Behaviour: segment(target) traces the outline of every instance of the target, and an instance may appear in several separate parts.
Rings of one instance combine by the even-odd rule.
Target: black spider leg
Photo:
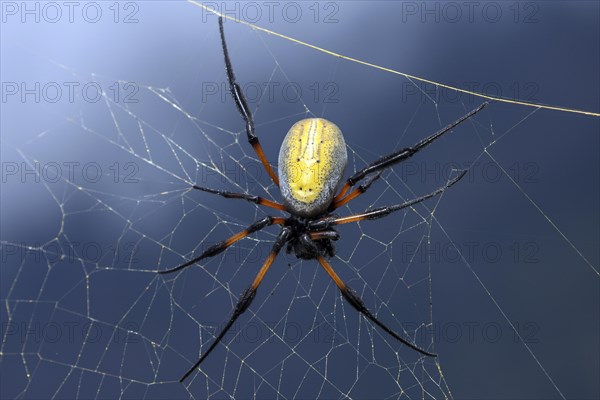
[[[450,131],[458,125],[472,117],[488,105],[486,101],[478,107],[426,138],[420,141],[411,147],[401,149],[383,157],[375,161],[368,166],[358,171],[347,180],[338,194],[334,198],[331,209],[333,210],[353,199],[368,189],[368,186],[365,188],[360,187],[356,189],[346,197],[352,196],[348,201],[344,196],[348,190],[367,175],[384,169],[406,160],[446,133]]]
[[[279,187],[279,182],[278,177],[273,170],[265,155],[258,138],[255,134],[253,117],[250,108],[244,95],[239,85],[236,80],[228,51],[224,33],[222,16],[218,20],[221,40],[227,74],[231,93],[239,113],[245,121],[248,141],[253,148],[265,169],[275,184]]]
[[[339,288],[343,296],[357,311],[365,316],[375,324],[403,344],[424,355],[432,357],[437,357],[437,354],[432,353],[425,350],[405,339],[401,337],[376,318],[366,306],[358,294],[350,287],[343,282],[335,272],[329,263],[322,256],[318,256],[318,261]]]
[[[332,230],[328,230],[326,231],[310,232],[309,235],[310,239],[315,240],[328,239],[336,241],[340,238],[340,236],[338,232]]]
[[[346,196],[342,197],[337,200],[334,199],[329,208],[330,212],[346,204],[355,198],[366,192],[373,183],[375,181],[380,178],[383,171],[381,170],[369,176],[365,179],[364,183],[350,193]]]
[[[285,243],[289,238],[291,231],[289,227],[284,227],[278,236],[265,262],[255,277],[252,283],[241,295],[235,307],[231,318],[213,342],[209,348],[193,366],[184,374],[180,380],[182,382],[195,370],[214,349],[221,341],[225,335],[241,314],[245,312],[251,304],[255,297],[259,285],[278,254]]]
[[[168,274],[176,272],[196,263],[205,258],[212,257],[226,250],[229,246],[255,232],[273,224],[284,224],[286,220],[285,218],[267,216],[247,227],[247,228],[228,238],[211,246],[207,249],[199,256],[183,264],[168,270],[162,271],[158,271],[159,274]]]
[[[394,212],[414,205],[440,194],[464,177],[467,171],[462,171],[459,175],[451,180],[445,185],[428,194],[419,197],[396,205],[381,207],[359,214],[352,215],[344,217],[327,217],[308,223],[309,230],[321,231],[328,229],[334,225],[338,225],[365,220],[372,220],[384,217]]]
[[[243,193],[238,193],[218,190],[214,189],[206,188],[195,185],[192,187],[197,190],[203,191],[209,193],[216,194],[225,198],[243,199],[244,200],[275,209],[285,211],[285,206],[282,204],[261,197]]]

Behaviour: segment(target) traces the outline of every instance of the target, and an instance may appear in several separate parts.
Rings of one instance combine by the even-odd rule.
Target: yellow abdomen
[[[289,211],[301,216],[310,217],[317,215],[326,211],[335,195],[335,191],[342,178],[347,161],[347,155],[345,142],[340,129],[333,122],[320,118],[310,118],[298,121],[290,129],[285,137],[280,150],[278,170],[281,190],[285,204]]]

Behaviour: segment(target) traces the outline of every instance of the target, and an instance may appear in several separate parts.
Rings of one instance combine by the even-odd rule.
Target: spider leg
[[[328,239],[336,241],[340,238],[340,236],[338,232],[331,230],[327,230],[325,231],[311,232],[310,231],[309,236],[311,240],[315,240]]]
[[[249,106],[245,97],[239,85],[236,80],[228,51],[224,33],[222,16],[218,20],[221,40],[227,74],[231,92],[233,98],[239,113],[245,122],[248,141],[253,148],[265,169],[275,184],[279,187],[279,182],[278,177],[273,170],[265,155],[258,138],[255,134],[253,117]]]
[[[309,229],[318,231],[325,230],[335,225],[339,225],[348,223],[357,222],[364,220],[371,220],[384,217],[394,212],[414,205],[440,194],[464,177],[467,171],[463,171],[456,177],[449,181],[446,185],[439,188],[432,192],[400,204],[390,206],[380,207],[364,213],[352,215],[344,217],[326,217],[309,223]]]
[[[393,165],[406,160],[446,133],[450,131],[459,124],[470,118],[487,106],[488,102],[484,102],[478,107],[438,131],[430,136],[423,139],[411,147],[401,149],[378,159],[368,166],[358,171],[347,180],[338,194],[334,198],[334,205],[341,202],[343,197],[354,184],[361,180],[367,175],[374,172],[380,171]]]
[[[375,180],[379,179],[383,171],[378,171],[378,172],[368,177],[365,182],[348,194],[348,195],[337,200],[334,199],[330,207],[330,212],[344,205],[355,198],[364,193],[365,193]]]
[[[253,301],[255,297],[257,289],[264,277],[270,267],[283,246],[288,239],[290,234],[290,228],[284,227],[278,236],[265,262],[255,277],[252,283],[241,295],[235,307],[231,318],[213,342],[209,348],[193,366],[184,374],[180,380],[182,382],[195,370],[214,349],[221,341],[225,335],[241,314],[245,312]]]
[[[196,263],[205,258],[212,257],[226,250],[229,246],[255,232],[273,224],[284,224],[286,220],[285,218],[267,216],[249,226],[245,229],[226,239],[213,245],[207,249],[199,256],[183,264],[168,270],[162,271],[156,271],[160,274],[168,274],[176,272]]]
[[[218,195],[227,198],[243,199],[244,200],[275,209],[285,211],[285,205],[266,199],[262,197],[241,193],[230,192],[206,188],[195,185],[193,187],[194,189]]]
[[[319,256],[318,261],[339,288],[343,296],[358,312],[362,314],[390,335],[405,345],[418,352],[424,355],[432,357],[437,357],[437,354],[431,353],[421,348],[400,336],[385,325],[374,316],[369,309],[367,309],[364,303],[357,293],[350,287],[343,282],[335,272],[329,263],[321,256]]]

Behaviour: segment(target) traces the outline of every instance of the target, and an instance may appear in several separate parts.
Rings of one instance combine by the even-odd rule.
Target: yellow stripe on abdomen
[[[324,208],[322,203],[331,202],[331,193],[339,183],[347,158],[344,139],[339,128],[334,124],[322,118],[310,118],[299,121],[292,126],[285,138],[280,151],[279,163],[280,177],[280,184],[284,198],[290,203],[301,203],[307,205],[303,213],[312,211],[309,206],[313,205],[319,209]]]

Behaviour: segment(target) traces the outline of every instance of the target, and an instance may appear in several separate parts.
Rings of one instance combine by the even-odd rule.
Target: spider
[[[233,324],[249,307],[255,298],[258,287],[282,248],[287,244],[287,252],[305,260],[316,259],[338,288],[346,301],[369,320],[401,343],[423,355],[433,357],[438,356],[423,349],[403,338],[384,324],[368,309],[357,293],[340,279],[326,259],[335,255],[333,243],[340,237],[334,226],[366,220],[374,220],[414,205],[440,194],[460,180],[465,175],[464,171],[433,192],[399,204],[371,209],[359,214],[341,217],[331,213],[367,191],[384,170],[409,158],[484,108],[486,102],[435,133],[412,146],[398,150],[379,159],[350,176],[336,194],[337,189],[342,180],[347,161],[346,145],[341,131],[333,122],[320,118],[309,118],[298,121],[290,129],[284,139],[279,152],[278,175],[274,171],[266,157],[255,131],[253,117],[245,97],[235,77],[225,38],[222,17],[218,18],[220,36],[226,71],[231,93],[237,109],[245,123],[247,138],[272,181],[280,188],[283,202],[279,203],[254,195],[217,190],[194,185],[193,189],[218,195],[226,198],[241,199],[274,209],[287,212],[289,217],[268,216],[255,222],[236,234],[206,249],[202,254],[183,264],[168,270],[157,272],[164,275],[174,273],[222,252],[235,243],[253,233],[272,225],[280,225],[281,229],[266,260],[250,285],[241,295],[228,322],[201,357],[181,378],[181,383],[199,366],[221,341]],[[359,182],[359,186],[351,190]]]

